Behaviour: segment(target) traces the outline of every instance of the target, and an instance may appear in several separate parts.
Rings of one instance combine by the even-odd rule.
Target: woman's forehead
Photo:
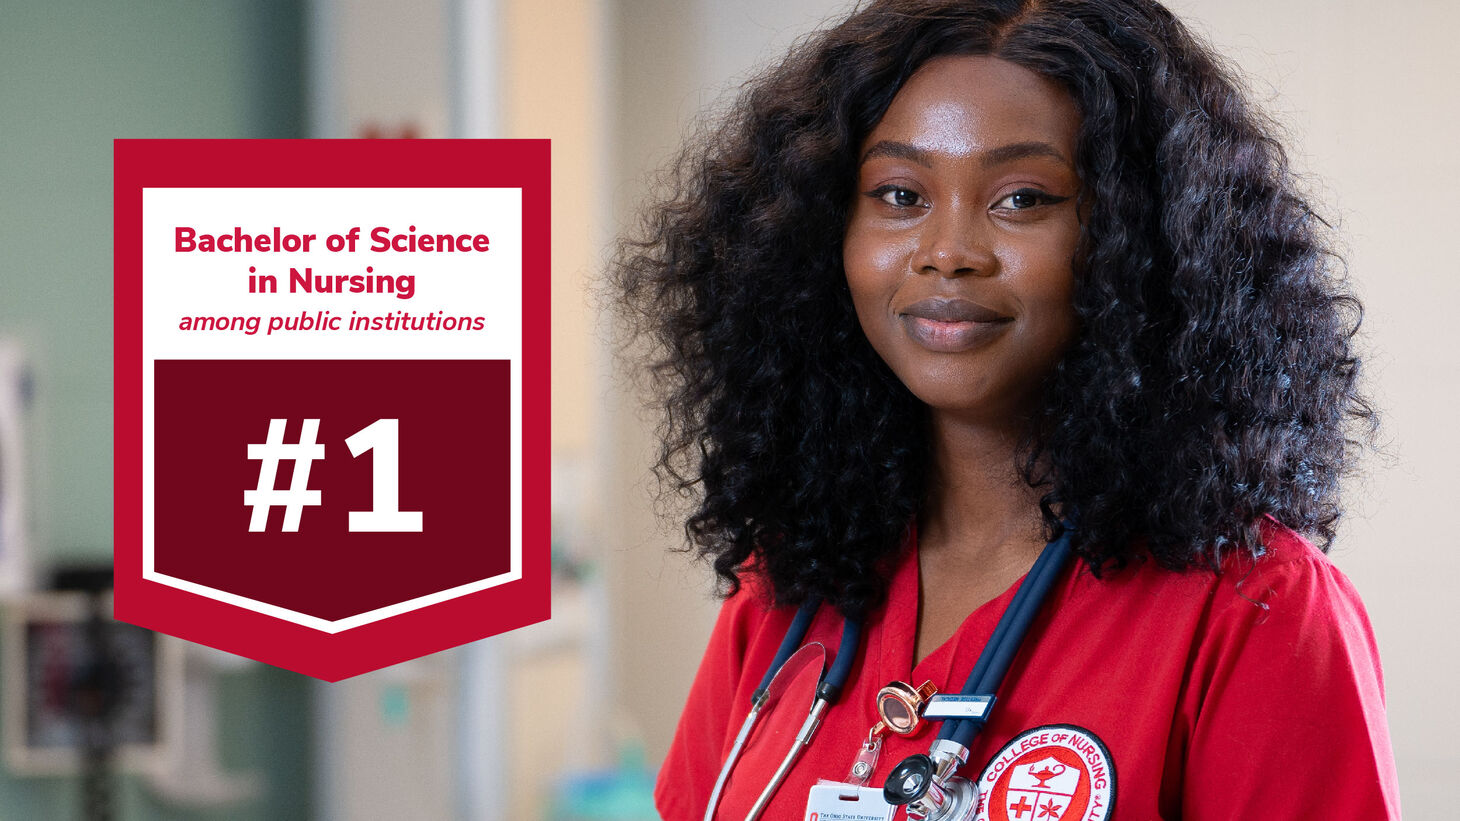
[[[1080,119],[1075,103],[1059,84],[1035,72],[1000,58],[979,55],[938,57],[925,64],[903,85],[862,147],[864,152],[879,141],[916,139],[915,146],[921,150],[957,156],[973,155],[1013,143],[1043,142],[1057,147],[1068,162],[1073,160]]]

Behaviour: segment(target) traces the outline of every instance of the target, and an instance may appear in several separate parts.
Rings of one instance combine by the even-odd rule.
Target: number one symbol
[[[399,420],[381,418],[346,439],[346,444],[355,458],[368,451],[374,450],[374,462],[372,474],[372,509],[367,511],[349,511],[349,532],[423,532],[423,513],[419,511],[399,511]]]

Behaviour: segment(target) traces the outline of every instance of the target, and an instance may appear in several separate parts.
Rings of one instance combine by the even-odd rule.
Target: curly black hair
[[[931,469],[927,412],[879,359],[858,326],[840,255],[856,178],[857,150],[907,79],[931,57],[990,54],[1055,80],[1070,94],[1082,115],[1077,161],[1086,205],[1074,296],[1079,335],[1050,376],[1019,453],[1022,477],[1041,492],[1046,529],[1058,533],[1060,511],[1077,511],[1076,551],[1095,572],[1148,558],[1171,570],[1215,568],[1233,551],[1262,554],[1261,521],[1269,516],[1329,547],[1339,515],[1338,482],[1375,428],[1375,414],[1358,391],[1354,339],[1360,316],[1325,224],[1302,196],[1271,122],[1251,105],[1231,72],[1165,8],[1149,0],[881,0],[798,44],[784,61],[747,85],[730,111],[688,146],[671,172],[667,196],[645,209],[641,235],[621,241],[608,277],[631,336],[658,343],[653,373],[666,411],[659,471],[668,486],[699,500],[685,530],[732,592],[746,566],[765,574],[779,603],[794,604],[816,594],[848,614],[864,613],[884,599],[886,570],[926,497]]]

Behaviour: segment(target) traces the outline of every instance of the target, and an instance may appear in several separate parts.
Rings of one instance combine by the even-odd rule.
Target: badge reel
[[[890,819],[896,807],[886,802],[881,789],[864,786],[875,770],[883,738],[889,732],[902,736],[910,736],[921,728],[924,705],[936,692],[936,686],[930,681],[917,688],[902,682],[894,682],[879,690],[876,696],[876,709],[880,720],[871,729],[862,745],[844,782],[823,781],[811,787],[805,817],[828,821],[841,821],[845,819]]]
[[[889,732],[902,736],[910,736],[920,728],[923,710],[926,703],[937,691],[931,680],[916,688],[906,683],[895,681],[879,690],[876,696],[876,708],[880,721],[871,728],[856,757],[846,780],[847,785],[858,787],[865,785],[875,770],[881,747],[883,736]]]

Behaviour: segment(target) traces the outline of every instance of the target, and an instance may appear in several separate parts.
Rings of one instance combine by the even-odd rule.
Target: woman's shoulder
[[[1321,551],[1307,538],[1270,516],[1265,516],[1259,523],[1259,531],[1262,544],[1261,553],[1256,560],[1248,559],[1260,571],[1277,573],[1300,573],[1334,567],[1328,556]]]
[[[1098,588],[1130,590],[1132,595],[1158,599],[1187,600],[1197,597],[1204,599],[1203,606],[1212,611],[1234,608],[1252,615],[1270,615],[1276,610],[1308,610],[1316,606],[1336,606],[1346,602],[1358,603],[1358,594],[1344,573],[1306,537],[1268,516],[1259,523],[1261,545],[1257,550],[1235,549],[1223,556],[1217,569],[1195,568],[1184,571],[1170,571],[1148,558],[1089,582]]]
[[[1202,614],[1187,664],[1183,702],[1188,731],[1185,794],[1204,795],[1226,809],[1219,817],[1250,817],[1271,812],[1272,817],[1399,817],[1392,755],[1385,722],[1382,668],[1372,628],[1357,591],[1344,574],[1306,538],[1271,519],[1262,526],[1263,550],[1256,558],[1246,554],[1230,558],[1212,583],[1210,603]],[[1267,768],[1233,766],[1235,762],[1280,760],[1295,739],[1304,739],[1309,750],[1302,765],[1283,771],[1292,789],[1273,791]],[[1293,795],[1310,795],[1308,808]]]
[[[1261,524],[1262,550],[1235,552],[1224,559],[1219,570],[1170,571],[1148,562],[1112,577],[1108,588],[1101,579],[1083,600],[1086,611],[1103,606],[1116,612],[1110,617],[1129,623],[1148,620],[1159,613],[1160,632],[1172,652],[1181,656],[1184,680],[1198,692],[1207,692],[1222,681],[1258,700],[1276,687],[1298,688],[1315,695],[1325,687],[1346,688],[1382,705],[1382,678],[1377,645],[1366,610],[1355,587],[1334,563],[1302,535],[1270,518]]]
[[[1307,538],[1268,516],[1261,524],[1262,548],[1256,557],[1245,551],[1236,551],[1225,559],[1215,584],[1216,604],[1249,610],[1256,606],[1262,623],[1275,621],[1310,630],[1328,627],[1360,632],[1366,644],[1372,642],[1371,632],[1358,592],[1344,573]]]
[[[1358,654],[1371,660],[1378,681],[1377,647],[1369,619],[1356,588],[1334,563],[1302,535],[1270,518],[1261,524],[1262,547],[1259,551],[1235,550],[1223,559],[1218,569],[1167,570],[1150,559],[1095,578],[1088,570],[1079,574],[1070,592],[1071,615],[1117,630],[1113,625],[1147,624],[1158,613],[1164,642],[1194,666],[1187,673],[1199,673],[1203,660],[1215,668],[1238,659],[1245,665],[1270,665],[1275,677],[1320,663],[1342,667]]]

